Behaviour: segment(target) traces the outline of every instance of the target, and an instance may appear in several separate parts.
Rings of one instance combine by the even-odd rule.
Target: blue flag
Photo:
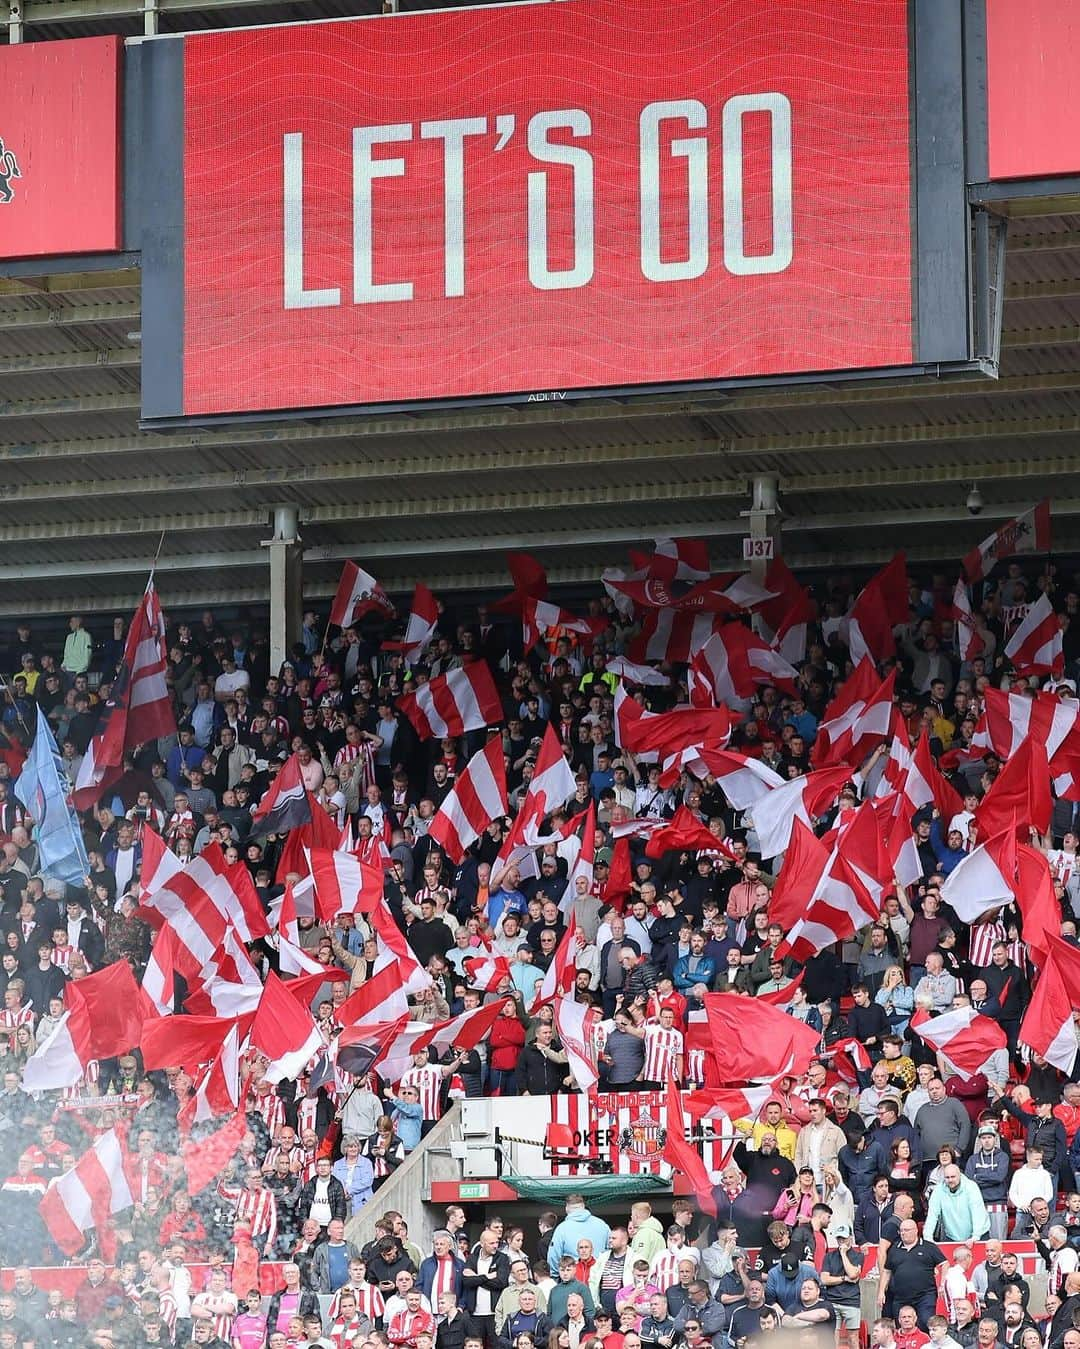
[[[71,790],[56,743],[48,723],[39,706],[37,710],[37,729],[29,755],[14,786],[15,794],[35,820],[34,834],[38,848],[40,872],[81,888],[90,869],[80,827],[71,800]]]

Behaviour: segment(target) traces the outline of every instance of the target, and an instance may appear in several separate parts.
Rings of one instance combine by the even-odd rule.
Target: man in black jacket
[[[508,1285],[510,1277],[510,1261],[506,1254],[498,1250],[499,1234],[486,1228],[481,1234],[476,1252],[462,1273],[465,1309],[471,1316],[477,1330],[482,1334],[485,1349],[493,1349],[497,1340],[494,1311],[501,1291]]]
[[[344,1222],[348,1217],[348,1202],[343,1185],[332,1173],[332,1163],[329,1156],[317,1159],[315,1176],[301,1189],[296,1208],[297,1217],[302,1222],[309,1218],[317,1221],[324,1232],[331,1220],[338,1219]]]
[[[564,1081],[567,1075],[567,1056],[555,1040],[552,1024],[542,1022],[537,1025],[534,1043],[525,1047],[519,1056],[517,1072],[517,1089],[519,1095],[552,1095],[565,1090]]]

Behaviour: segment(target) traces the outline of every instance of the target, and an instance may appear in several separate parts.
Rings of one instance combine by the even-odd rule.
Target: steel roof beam
[[[59,327],[73,327],[91,324],[103,324],[136,321],[140,320],[140,302],[136,301],[118,301],[93,305],[66,305],[56,308],[39,307],[24,309],[0,311],[0,332]]]

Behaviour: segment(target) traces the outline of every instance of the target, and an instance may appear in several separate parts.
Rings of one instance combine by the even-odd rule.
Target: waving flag
[[[1080,951],[1056,935],[1048,939],[1046,957],[1019,1030],[1019,1041],[1041,1055],[1068,1076],[1072,1074],[1078,1051],[1076,1013],[1080,1008]]]
[[[872,578],[857,598],[849,616],[848,629],[848,642],[851,659],[856,665],[868,656],[878,665],[895,656],[894,628],[908,619],[909,607],[905,555],[901,552]]]
[[[379,611],[391,617],[395,612],[394,607],[386,593],[376,579],[351,561],[347,561],[344,565],[337,590],[330,610],[329,621],[340,627],[347,627],[369,612]]]
[[[80,766],[73,796],[74,806],[79,810],[90,809],[104,792],[124,775],[123,758],[125,750],[176,733],[176,724],[165,674],[167,662],[164,621],[151,575],[145,592],[128,631],[123,657],[96,731]]]
[[[397,699],[397,705],[407,717],[421,740],[463,735],[466,731],[481,729],[502,720],[502,706],[486,660],[476,660],[468,665],[432,679]]]
[[[1015,820],[1006,829],[965,856],[944,881],[940,896],[954,911],[960,920],[967,923],[974,922],[986,911],[1012,901],[1016,890],[1017,854],[1015,824]]]
[[[606,618],[579,618],[571,612],[545,600],[530,598],[522,600],[522,621],[523,625],[522,654],[527,655],[545,634],[554,630],[561,630],[593,639],[605,630],[610,620]]]
[[[983,638],[975,627],[968,588],[963,579],[958,577],[954,590],[952,609],[952,615],[956,624],[957,648],[962,661],[968,661],[983,653],[985,646]]]
[[[435,635],[439,612],[435,596],[425,584],[417,583],[404,639],[400,641],[384,641],[380,649],[390,651],[401,651],[409,664],[416,663]]]
[[[434,816],[429,829],[429,837],[440,845],[448,858],[454,865],[460,865],[468,848],[475,842],[494,819],[505,816],[507,812],[507,789],[505,759],[501,737],[492,737],[483,748],[475,753]]]
[[[674,1080],[669,1080],[666,1089],[666,1133],[663,1148],[663,1156],[676,1172],[684,1175],[689,1182],[700,1208],[715,1219],[717,1215],[717,1206],[708,1172],[700,1155],[689,1143],[686,1136],[686,1124],[680,1091]],[[726,1152],[720,1170],[726,1164],[734,1145],[733,1140]]]
[[[559,1040],[567,1055],[569,1072],[580,1091],[588,1092],[594,1089],[598,1081],[598,1070],[590,1020],[595,1015],[591,1008],[568,997],[558,997],[554,1005],[554,1021]]]
[[[1029,608],[1025,617],[1006,644],[1005,655],[1012,663],[1018,676],[1025,677],[1044,674],[1061,675],[1064,669],[1063,632],[1060,622],[1047,595],[1043,593]]]
[[[40,1203],[39,1209],[52,1238],[69,1258],[77,1255],[85,1243],[86,1233],[95,1228],[102,1253],[107,1259],[110,1244],[115,1254],[115,1236],[111,1231],[110,1219],[113,1215],[131,1207],[134,1201],[123,1169],[123,1152],[116,1132],[111,1129],[99,1137],[68,1172],[52,1181]]]
[[[488,610],[492,613],[521,614],[524,603],[527,599],[544,599],[548,591],[547,577],[543,566],[530,555],[523,552],[512,552],[507,554],[507,563],[514,586],[512,593],[488,604]]]
[[[995,1021],[969,1007],[963,1007],[933,1018],[923,1010],[917,1010],[911,1019],[910,1026],[916,1030],[923,1041],[944,1054],[955,1067],[958,1075],[966,1082],[979,1072],[991,1054],[1007,1045],[1007,1035]]]
[[[851,770],[846,764],[819,770],[784,783],[757,801],[752,808],[753,825],[758,836],[762,858],[771,858],[784,851],[788,844],[794,819],[798,818],[809,827],[814,819],[824,814],[833,804],[841,789],[851,776]]]
[[[988,575],[998,561],[1012,556],[1049,551],[1051,546],[1050,500],[1046,499],[1022,514],[1004,523],[964,557],[962,564],[970,584]]]
[[[298,758],[295,751],[282,766],[254,812],[250,837],[255,838],[269,833],[284,834],[290,830],[311,822],[312,812],[309,795],[305,788]]]
[[[38,705],[35,737],[28,756],[14,785],[14,792],[35,821],[34,838],[38,847],[40,872],[81,888],[90,869],[80,826],[71,799],[70,788],[53,735],[42,709]]]

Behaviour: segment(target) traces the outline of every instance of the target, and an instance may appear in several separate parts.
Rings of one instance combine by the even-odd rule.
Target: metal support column
[[[781,514],[778,502],[778,479],[774,476],[759,475],[752,479],[752,497],[750,510],[740,513],[749,521],[749,536],[752,544],[771,539],[773,555],[780,555]],[[769,564],[769,557],[766,549],[753,550],[750,559],[750,575],[757,582],[762,584]]]
[[[288,655],[292,644],[299,639],[302,625],[303,597],[302,543],[298,529],[298,508],[289,504],[274,507],[272,538],[263,542],[263,546],[269,549],[270,579],[270,659],[272,672],[276,674]]]

